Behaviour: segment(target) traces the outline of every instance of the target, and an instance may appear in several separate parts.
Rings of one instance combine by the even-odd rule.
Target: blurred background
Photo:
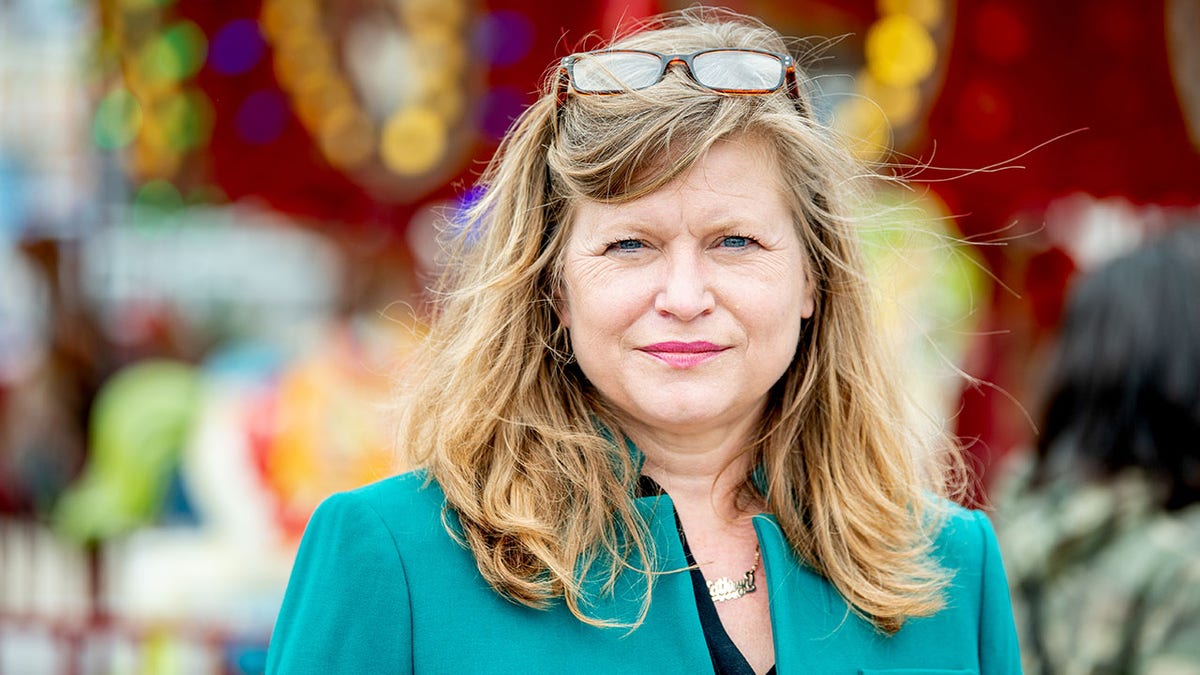
[[[296,544],[310,511],[325,496],[399,471],[387,403],[397,366],[423,331],[427,284],[438,265],[437,232],[454,226],[487,159],[557,59],[609,35],[620,21],[692,4],[650,0],[579,3],[454,0],[0,0],[0,673],[259,673]],[[863,160],[896,162],[913,189],[883,189],[868,208],[878,226],[864,234],[872,261],[896,302],[879,320],[903,345],[920,393],[967,444],[977,475],[974,498],[980,504],[1005,456],[1032,443],[1039,367],[1071,279],[1200,209],[1200,0],[979,0],[750,0],[726,3],[791,35],[814,36],[817,114],[854,138]]]

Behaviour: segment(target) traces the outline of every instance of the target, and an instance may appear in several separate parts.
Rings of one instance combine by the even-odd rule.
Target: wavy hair
[[[797,555],[827,577],[853,607],[885,631],[897,631],[905,619],[937,612],[948,576],[929,555],[936,514],[956,452],[925,453],[927,442],[909,421],[906,399],[871,322],[871,291],[858,250],[856,222],[848,213],[855,193],[874,176],[858,167],[833,132],[808,115],[807,93],[797,102],[784,93],[750,96],[723,95],[701,88],[673,67],[659,85],[614,96],[570,96],[560,108],[555,99],[555,73],[548,76],[539,99],[515,122],[482,178],[484,195],[450,241],[448,266],[438,289],[433,327],[405,380],[406,398],[400,444],[447,494],[449,529],[469,547],[485,580],[500,594],[536,608],[561,598],[580,620],[599,626],[620,623],[591,613],[584,582],[596,570],[608,590],[626,570],[645,575],[644,616],[657,573],[652,540],[632,498],[639,468],[624,446],[617,417],[576,366],[554,306],[572,208],[581,198],[620,203],[649,193],[675,180],[716,142],[755,136],[771,147],[809,264],[816,304],[790,368],[770,392],[768,406],[747,449],[753,460],[743,490],[763,497]],[[689,10],[658,17],[608,46],[680,53],[724,46],[786,52],[790,45],[776,32],[755,20],[725,12]]]

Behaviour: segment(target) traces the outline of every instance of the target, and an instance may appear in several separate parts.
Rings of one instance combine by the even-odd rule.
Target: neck
[[[633,424],[624,425],[630,436],[645,456],[642,472],[654,479],[672,498],[678,511],[698,514],[703,513],[724,520],[731,520],[759,510],[759,504],[739,504],[738,496],[750,466],[751,457],[746,448],[755,424],[752,419],[736,425],[690,433],[670,433]]]

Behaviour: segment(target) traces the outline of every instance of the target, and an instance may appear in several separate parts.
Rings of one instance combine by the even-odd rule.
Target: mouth
[[[729,348],[704,341],[688,342],[680,342],[673,341],[650,344],[637,349],[673,368],[682,369],[691,368],[716,357],[722,352]]]

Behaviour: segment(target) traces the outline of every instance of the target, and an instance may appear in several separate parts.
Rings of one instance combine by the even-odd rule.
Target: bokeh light
[[[206,94],[197,89],[190,88],[183,91],[174,93],[166,97],[159,104],[169,148],[181,152],[186,152],[207,145],[211,136],[214,116],[212,105]]]
[[[235,115],[235,127],[240,138],[247,143],[254,145],[264,145],[272,142],[278,138],[286,127],[289,114],[287,99],[278,91],[271,88],[252,92],[239,107]]]
[[[321,121],[335,109],[354,105],[354,96],[346,82],[329,71],[313,71],[302,78],[294,93],[297,113],[305,126],[311,130],[319,128]]]
[[[141,106],[136,97],[127,89],[117,88],[105,95],[98,105],[93,121],[93,139],[97,146],[106,150],[113,150],[126,147],[136,138],[142,125],[143,113]]]
[[[877,6],[881,15],[898,14],[903,14],[911,16],[929,28],[934,28],[942,22],[945,13],[943,0],[879,0]]]
[[[448,128],[441,118],[434,112],[426,108],[413,107],[403,109],[389,119],[384,128],[380,151],[384,163],[391,171],[402,176],[413,176],[422,174],[435,167],[443,157],[448,143]]]
[[[474,33],[475,50],[494,66],[502,67],[516,64],[526,57],[534,43],[535,31],[530,19],[524,13],[508,10],[489,12],[479,22]]]
[[[375,129],[371,120],[359,108],[344,106],[333,111],[323,119],[318,132],[318,141],[324,155],[336,166],[344,168],[353,168],[363,164],[371,159],[374,149]]]
[[[176,185],[166,179],[154,179],[143,184],[137,191],[133,200],[132,223],[142,234],[153,235],[172,229],[175,224],[170,216],[180,211],[185,205],[184,197]]]
[[[834,126],[846,139],[855,155],[866,161],[877,161],[889,151],[891,128],[881,108],[873,101],[857,96],[844,99],[835,108],[833,118]]]
[[[238,19],[228,23],[217,32],[211,43],[209,62],[216,71],[226,75],[236,75],[248,72],[258,65],[267,49],[258,23],[251,19]]]
[[[902,14],[893,14],[882,19],[872,26],[867,35],[865,47],[869,71],[874,78],[883,84],[900,87],[914,85],[931,74],[936,63],[936,47],[931,37],[922,24],[913,17]]]
[[[281,85],[288,89],[296,87],[303,76],[317,70],[328,70],[332,68],[334,59],[331,48],[327,42],[307,33],[292,33],[288,38],[277,41],[274,64],[275,74]]]
[[[175,0],[120,0],[119,4],[123,10],[134,12],[166,7],[174,4]]]
[[[462,25],[466,17],[466,12],[464,3],[458,1],[440,0],[408,0],[398,3],[402,19],[409,28],[415,32],[427,26],[435,26],[456,28]]]
[[[147,182],[139,188],[134,198],[134,205],[138,207],[149,207],[164,212],[176,211],[184,205],[184,199],[178,188],[168,180],[156,179]]]
[[[207,54],[207,40],[205,34],[195,23],[186,20],[177,22],[146,42],[139,51],[137,59],[137,68],[140,73],[150,84],[172,84],[192,76],[197,73],[205,61]]]
[[[140,142],[132,146],[132,151],[127,161],[130,174],[137,179],[163,178],[173,176],[182,167],[183,159],[181,155],[169,151],[161,127],[147,124],[143,133],[139,138]]]
[[[920,94],[917,87],[912,85],[898,87],[885,85],[878,82],[867,73],[862,72],[857,79],[861,93],[880,107],[888,122],[895,128],[913,122],[920,107]]]
[[[485,95],[482,105],[482,117],[480,125],[485,134],[492,138],[499,139],[505,134],[510,126],[523,110],[525,105],[525,96],[519,91],[510,87],[495,87]]]
[[[310,32],[320,24],[319,10],[314,0],[265,0],[262,7],[262,25],[267,36],[275,40],[284,39],[288,34]]]

